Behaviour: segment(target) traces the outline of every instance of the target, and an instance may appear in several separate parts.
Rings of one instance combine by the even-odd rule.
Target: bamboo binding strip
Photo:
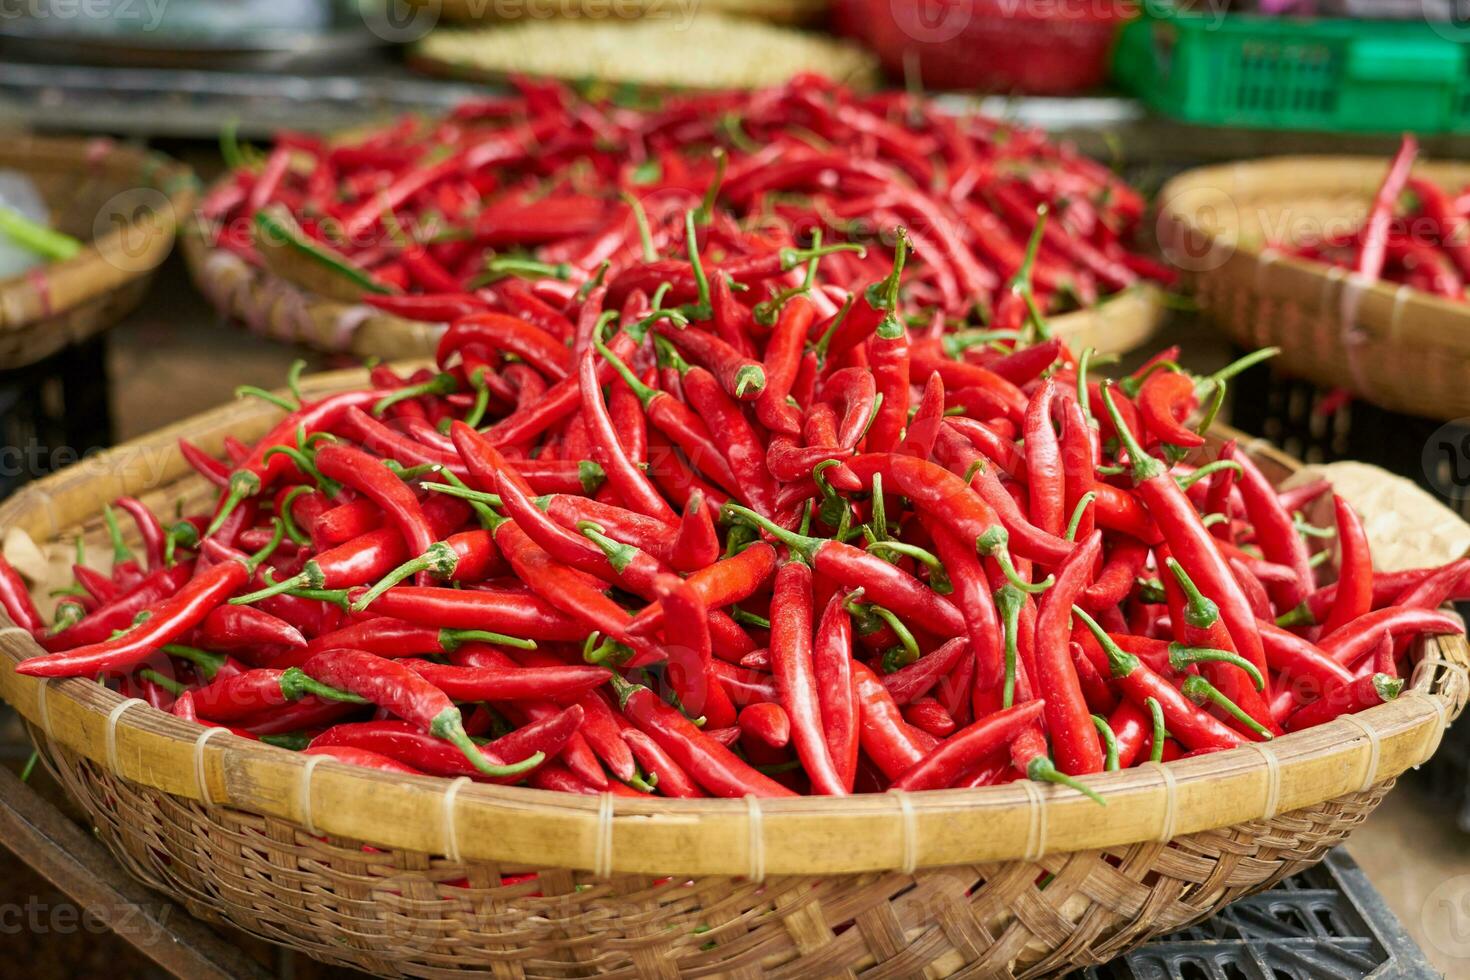
[[[110,775],[181,798],[278,818],[376,846],[437,854],[455,853],[465,861],[505,861],[612,873],[763,876],[858,873],[948,866],[1126,846],[1240,825],[1364,792],[1425,761],[1465,702],[1470,651],[1460,636],[1425,645],[1411,689],[1396,701],[1270,744],[1087,779],[1109,801],[1104,820],[1095,804],[1071,790],[1022,784],[974,790],[787,800],[616,800],[377,773],[331,761],[307,769],[308,757],[228,736],[201,738],[198,727],[157,711],[123,710],[119,695],[80,678],[44,684],[7,668],[42,651],[26,635],[0,633],[0,694],[64,751],[106,766]],[[247,440],[262,435],[280,410],[253,402],[228,405],[133,442],[28,487],[0,507],[0,527],[18,527],[41,541],[92,523],[103,501],[127,492],[159,502],[206,492],[175,450],[183,433],[207,450],[217,450],[227,431]],[[319,376],[305,388],[314,395],[363,383],[364,374],[355,371]],[[1259,456],[1269,475],[1282,477],[1294,464],[1268,449]]]
[[[1352,230],[1361,222],[1387,168],[1386,159],[1323,156],[1275,158],[1195,169],[1174,178],[1162,191],[1158,234],[1166,257],[1186,271],[1205,313],[1242,346],[1281,346],[1280,366],[1289,373],[1330,388],[1346,387],[1357,395],[1390,410],[1448,419],[1470,414],[1470,305],[1451,301],[1393,282],[1365,282],[1343,269],[1283,254],[1271,243],[1313,240],[1325,232]],[[1457,192],[1470,182],[1470,166],[1459,162],[1418,165],[1413,172]]]

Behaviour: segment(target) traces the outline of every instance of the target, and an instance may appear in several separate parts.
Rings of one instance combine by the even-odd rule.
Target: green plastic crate
[[[1372,132],[1470,132],[1470,81],[1465,46],[1452,39],[1454,27],[1423,22],[1277,18],[1246,15],[1185,12],[1157,2],[1145,4],[1144,15],[1126,26],[1114,52],[1114,77],[1149,107],[1173,118],[1196,124],[1264,128]]]

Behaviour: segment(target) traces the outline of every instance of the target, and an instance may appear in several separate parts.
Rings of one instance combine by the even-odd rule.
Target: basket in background
[[[1050,976],[1105,961],[1154,936],[1172,932],[1321,859],[1373,810],[1401,772],[1433,754],[1446,723],[1463,709],[1470,650],[1461,636],[1419,645],[1412,683],[1397,701],[1269,744],[1086,778],[1109,802],[1105,820],[1094,803],[1072,790],[1021,783],[976,790],[759,801],[614,799],[379,773],[205,730],[81,679],[43,681],[13,673],[12,665],[40,649],[14,629],[0,631],[0,694],[27,719],[45,761],[91,817],[101,838],[135,876],[179,899],[189,910],[322,959],[390,976],[429,976],[453,969],[477,976],[672,976],[681,971],[744,977],[833,975],[862,969],[890,975]],[[189,508],[213,496],[176,451],[180,435],[218,453],[226,434],[254,440],[278,420],[278,410],[255,400],[228,405],[129,444],[22,491],[0,507],[0,523],[45,542],[103,533],[96,515],[103,502],[126,492],[155,505],[182,499]],[[308,396],[363,384],[363,371],[309,379]],[[1284,479],[1296,464],[1267,448],[1256,456],[1270,478]]]
[[[1357,397],[1391,411],[1444,420],[1470,415],[1470,304],[1454,302],[1400,284],[1360,281],[1343,269],[1285,254],[1270,245],[1320,235],[1324,229],[1347,230],[1359,225],[1384,176],[1384,162],[1372,158],[1305,156],[1275,158],[1194,169],[1171,180],[1160,193],[1158,237],[1166,258],[1182,268],[1205,315],[1243,347],[1278,346],[1283,351],[1274,363],[1286,372],[1327,389],[1344,388]],[[1436,163],[1416,166],[1415,173],[1456,191],[1470,183],[1470,164]]]
[[[27,136],[0,139],[0,169],[20,170],[31,177],[51,211],[53,227],[80,240],[84,247],[72,258],[44,265],[0,282],[0,370],[28,366],[106,329],[140,303],[153,274],[171,250],[176,227],[192,209],[198,185],[190,169],[161,154],[102,139],[85,140]]]

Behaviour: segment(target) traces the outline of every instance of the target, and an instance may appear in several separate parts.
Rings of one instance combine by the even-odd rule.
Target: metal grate
[[[1287,880],[1267,892],[1241,899],[1207,921],[1152,942],[1103,966],[1071,974],[1068,980],[1365,980],[1428,980],[1439,976],[1345,850],[1337,848],[1319,865]]]

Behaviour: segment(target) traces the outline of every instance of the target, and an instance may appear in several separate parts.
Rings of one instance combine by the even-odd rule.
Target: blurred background
[[[1172,176],[1198,164],[1288,154],[1356,154],[1387,160],[1406,129],[1418,133],[1426,157],[1470,159],[1470,22],[1460,0],[1251,0],[1184,5],[1091,0],[16,0],[0,3],[0,205],[85,241],[144,209],[173,206],[189,179],[154,180],[177,160],[206,188],[225,171],[229,147],[270,140],[278,133],[350,132],[409,113],[435,116],[520,74],[559,78],[600,99],[642,91],[761,87],[811,71],[858,88],[929,90],[952,112],[978,111],[1038,128],[1119,172],[1150,197]],[[197,287],[179,250],[98,291],[57,279],[39,300],[34,285],[43,257],[0,240],[0,496],[85,454],[221,403],[236,385],[277,386],[298,356],[314,370],[356,363],[354,355],[316,352],[270,335],[268,315],[249,325],[226,321]],[[1294,977],[1470,976],[1470,855],[1470,749],[1453,732],[1430,770],[1413,775],[1353,839],[1351,851],[1367,877],[1343,857],[1201,939],[1292,943]],[[1371,405],[1329,402],[1330,392],[1260,370],[1238,388],[1232,408],[1236,423],[1308,459],[1369,458],[1425,484],[1419,448],[1441,421],[1399,416]],[[102,929],[14,926],[33,905],[45,916],[69,900],[17,858],[0,852],[0,928],[7,960],[37,977],[163,975],[146,957]],[[1183,299],[1149,350],[1184,338],[1195,368],[1208,369],[1232,358],[1232,343],[1202,325]],[[257,964],[279,976],[342,974],[230,932]],[[18,770],[30,751],[12,716],[6,718],[5,763]],[[1207,972],[1147,973],[1126,963],[1101,976],[1217,976]],[[39,773],[36,790],[64,809],[68,804]],[[45,319],[45,336],[19,328]],[[75,291],[77,307],[54,316]]]

